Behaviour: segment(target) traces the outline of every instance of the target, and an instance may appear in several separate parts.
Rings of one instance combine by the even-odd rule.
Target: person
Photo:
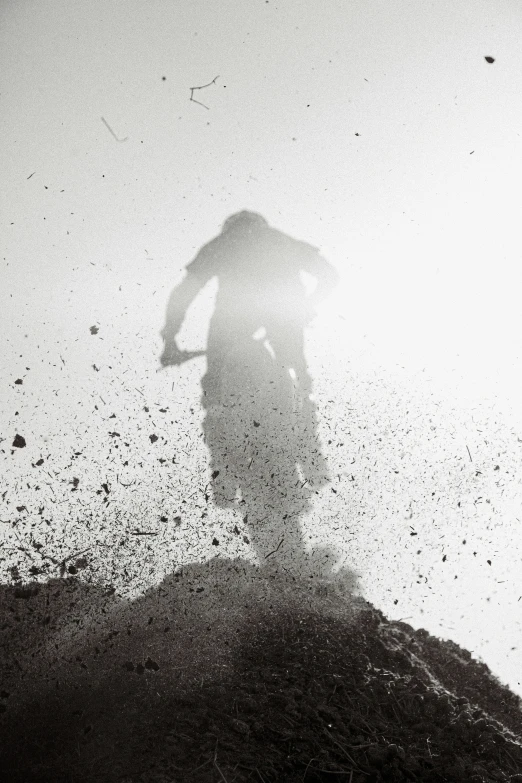
[[[165,344],[160,360],[163,367],[180,364],[192,355],[179,349],[177,337],[190,304],[206,284],[217,276],[218,288],[214,312],[211,316],[206,354],[207,368],[202,380],[203,431],[210,456],[213,502],[220,508],[240,507],[249,537],[260,562],[269,559],[302,562],[304,550],[299,520],[310,506],[311,495],[328,482],[328,471],[318,438],[316,409],[312,397],[312,383],[305,359],[304,330],[316,314],[316,307],[331,291],[338,282],[337,272],[320,254],[318,249],[272,228],[261,215],[245,210],[226,219],[220,234],[203,247],[186,269],[186,275],[170,295],[162,336]],[[300,271],[313,275],[317,283],[312,294],[307,295]]]

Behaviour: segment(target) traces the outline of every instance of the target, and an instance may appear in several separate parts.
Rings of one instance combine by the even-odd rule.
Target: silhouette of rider
[[[243,504],[244,520],[260,560],[266,559],[283,538],[285,544],[276,551],[285,550],[291,559],[303,556],[302,536],[298,520],[308,507],[310,495],[327,481],[327,470],[318,439],[315,406],[311,398],[311,382],[304,354],[304,328],[316,314],[316,307],[332,290],[338,279],[336,271],[311,245],[294,239],[270,226],[263,217],[255,213],[244,211],[227,218],[220,234],[203,247],[186,269],[186,275],[170,296],[163,330],[164,348],[160,361],[163,366],[177,365],[202,352],[185,352],[178,347],[177,338],[188,308],[201,289],[213,278],[218,277],[218,290],[214,312],[210,321],[206,354],[207,368],[202,381],[202,405],[206,412],[203,428],[211,462],[213,500],[219,508]],[[312,294],[307,295],[301,271],[313,276],[318,282]]]

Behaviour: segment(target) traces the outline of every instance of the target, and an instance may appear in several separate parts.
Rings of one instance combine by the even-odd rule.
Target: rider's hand
[[[175,339],[166,341],[163,352],[160,358],[160,362],[163,367],[179,365],[186,360],[185,352],[180,350]]]

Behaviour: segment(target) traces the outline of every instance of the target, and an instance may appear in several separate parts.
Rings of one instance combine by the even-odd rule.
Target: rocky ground
[[[12,783],[176,783],[209,783],[346,781],[350,783],[377,783],[381,781],[464,782],[522,781],[522,713],[520,700],[464,649],[403,623],[388,621],[380,611],[350,592],[347,580],[293,580],[285,575],[261,572],[246,563],[217,559],[173,575],[134,603],[122,600],[113,587],[86,585],[75,574],[43,584],[15,584],[4,588],[0,598],[2,624],[1,727],[1,765]]]

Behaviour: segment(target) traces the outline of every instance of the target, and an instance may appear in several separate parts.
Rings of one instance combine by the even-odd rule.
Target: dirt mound
[[[3,629],[14,639],[11,626],[21,622],[26,628],[26,654],[12,655],[4,677],[1,762],[10,781],[49,783],[175,783],[183,781],[207,783],[348,781],[352,783],[377,783],[381,781],[464,782],[522,781],[522,714],[520,700],[465,650],[403,623],[391,622],[362,599],[349,599],[324,585],[312,591],[306,584],[282,585],[243,569],[243,580],[224,581],[222,565],[211,578],[195,568],[180,579],[171,579],[131,606],[97,604],[101,625],[90,625],[86,632],[55,641],[55,662],[41,665],[50,650],[31,648],[30,624],[39,627],[41,610],[55,586],[25,586],[25,597],[3,594],[3,607],[15,606],[18,622],[10,611]],[[86,602],[82,588],[64,579],[69,595]]]

